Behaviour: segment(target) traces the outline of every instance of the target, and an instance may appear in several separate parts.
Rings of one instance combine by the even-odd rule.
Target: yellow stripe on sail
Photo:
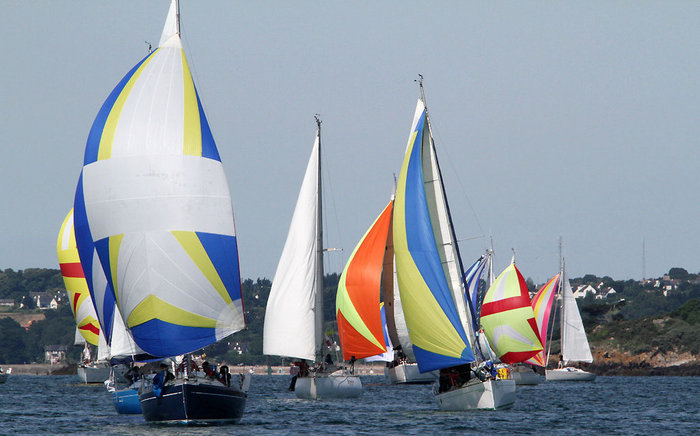
[[[184,89],[184,97],[183,148],[183,155],[202,156],[202,151],[201,126],[200,122],[199,109],[194,85],[185,55],[184,50],[182,50],[182,61]]]
[[[100,324],[94,317],[90,316],[85,316],[77,325],[78,331],[85,340],[92,345],[98,345],[99,339],[99,334],[94,334],[91,330],[82,328],[88,325],[92,324],[99,329]]]
[[[112,149],[114,137],[119,120],[126,101],[137,80],[146,67],[155,56],[159,49],[156,49],[139,67],[134,73],[122,90],[111,109],[104,126],[100,140],[97,161],[111,158]]]
[[[367,326],[353,304],[345,287],[345,274],[347,270],[347,266],[338,285],[338,292],[337,303],[338,309],[346,320],[357,332],[374,345],[381,349],[387,348],[378,341]]]
[[[187,231],[171,231],[173,235],[210,283],[217,291],[227,305],[233,302],[225,286],[202,244],[195,232]]]
[[[132,328],[154,319],[158,319],[162,321],[177,325],[192,327],[215,328],[218,320],[195,314],[172,305],[153,295],[149,295],[133,309],[127,320],[128,327]]]
[[[121,245],[123,238],[123,234],[113,236],[109,237],[109,255],[110,275],[112,279],[113,290],[116,298],[118,298],[119,293],[118,292],[119,287],[117,279],[118,275],[118,263],[119,253]]]

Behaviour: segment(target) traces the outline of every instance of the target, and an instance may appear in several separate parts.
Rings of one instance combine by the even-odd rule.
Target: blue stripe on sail
[[[449,288],[446,279],[437,248],[427,204],[422,169],[421,148],[425,118],[425,110],[416,127],[417,134],[407,169],[405,195],[405,224],[408,249],[415,264],[429,289],[454,328],[463,340],[468,350],[468,341]]]
[[[81,172],[75,193],[74,206],[74,228],[76,243],[81,265],[94,306],[94,296],[92,274],[93,252],[94,246],[86,212],[83,193],[83,173]]]
[[[105,336],[108,340],[108,344],[111,344],[112,327],[116,302],[113,290],[113,285],[112,281],[111,268],[109,264],[109,238],[104,238],[101,240],[94,243],[98,255],[103,273],[107,279],[107,283],[101,291],[104,292],[103,299],[102,309],[97,311],[99,316],[100,314],[104,322]]]
[[[154,54],[157,50],[145,57],[130,70],[115,87],[103,104],[94,121],[88,136],[84,157],[84,166],[97,161],[100,142],[105,124],[114,104],[129,80],[133,75],[141,64],[150,56]]]
[[[201,131],[202,157],[208,158],[220,161],[220,157],[212,134],[206,117],[198,94],[195,86],[195,93],[197,100],[200,121]]]
[[[472,313],[472,318],[475,331],[478,331],[478,318],[479,312],[477,304],[478,302],[478,288],[484,268],[485,267],[487,258],[482,255],[465,273],[465,280],[467,284],[467,294],[464,298],[471,298],[471,303],[469,306]]]
[[[472,352],[468,346],[462,354],[461,358],[455,358],[430,352],[419,347],[413,344],[413,351],[417,361],[419,370],[422,373],[444,368],[470,363],[475,360]]]
[[[180,355],[195,351],[216,342],[215,328],[190,327],[172,324],[158,319],[152,319],[142,324],[132,327],[130,330],[136,342],[142,350],[151,355],[160,357]]]
[[[74,203],[74,228],[76,243],[81,264],[91,298],[92,303],[98,318],[103,335],[108,344],[111,344],[111,338],[114,313],[115,299],[109,284],[107,285],[106,289],[98,291],[94,289],[93,264],[94,252],[96,249],[96,245],[93,240],[87,218],[83,192],[83,174],[81,172],[76,191]],[[103,303],[102,308],[98,307],[96,296],[96,292],[104,292]]]
[[[210,259],[233,302],[241,299],[241,286],[238,253],[236,237],[218,234],[200,232],[196,232],[197,236]]]

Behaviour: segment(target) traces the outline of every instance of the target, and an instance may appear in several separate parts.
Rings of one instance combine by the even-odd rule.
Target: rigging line
[[[328,202],[326,200],[330,195],[330,199],[339,243],[340,247],[338,248],[330,249],[327,251],[343,251],[343,238],[340,229],[336,204],[332,183],[332,179],[329,175],[333,172],[329,170],[329,163],[325,153],[321,155],[322,163],[322,169],[326,181],[325,185],[328,189],[322,191],[324,198],[323,205],[325,209]],[[333,267],[332,273],[338,273],[342,272],[342,268],[338,269],[338,261],[336,256],[332,256],[337,259],[335,259],[332,266],[330,256],[324,256],[324,257],[329,268],[325,271],[327,273],[331,272],[331,267]],[[330,242],[328,240],[328,219],[323,220],[325,236],[326,234],[326,245],[330,246]],[[328,218],[328,212],[326,213],[326,218]]]
[[[458,171],[454,164],[455,160],[451,156],[447,147],[441,146],[440,148],[441,152],[447,154],[449,165],[456,176],[455,177],[462,192],[463,197],[465,198],[473,215],[480,233],[484,234],[479,218],[468,194],[463,184]],[[435,142],[435,137],[439,138],[441,143],[443,144],[439,129],[433,125],[432,120],[431,121],[431,127],[434,134],[433,142]]]

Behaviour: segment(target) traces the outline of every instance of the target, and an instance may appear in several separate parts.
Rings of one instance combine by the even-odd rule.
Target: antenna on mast
[[[562,272],[563,270],[563,266],[562,247],[562,237],[560,234],[559,241],[559,271]]]
[[[642,280],[644,281],[646,277],[646,273],[645,271],[646,267],[645,250],[645,238],[643,238],[642,251]]]
[[[424,76],[422,74],[418,74],[419,78],[419,79],[413,81],[419,84],[420,93],[420,97],[423,104],[427,106],[426,104],[423,83]]]

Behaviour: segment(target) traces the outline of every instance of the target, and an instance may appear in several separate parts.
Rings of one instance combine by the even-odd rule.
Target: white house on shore
[[[579,285],[574,292],[574,297],[577,298],[585,298],[589,293],[595,296],[598,292],[596,288],[590,285]]]

